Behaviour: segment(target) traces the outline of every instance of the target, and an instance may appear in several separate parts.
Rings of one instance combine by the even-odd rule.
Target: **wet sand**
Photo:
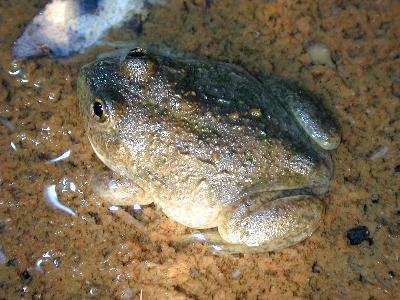
[[[132,208],[111,208],[95,197],[87,185],[90,175],[105,169],[93,152],[82,127],[76,100],[76,76],[80,66],[94,57],[94,51],[68,59],[43,58],[13,63],[10,56],[12,43],[46,1],[0,1],[0,184],[0,299],[79,299],[83,298],[162,299],[279,299],[296,298],[329,299],[392,299],[400,297],[400,138],[400,3],[395,1],[295,1],[240,1],[195,1],[168,1],[168,5],[153,8],[140,35],[129,29],[113,31],[109,39],[140,39],[146,41],[167,43],[181,50],[242,65],[252,72],[267,70],[296,81],[324,100],[335,113],[342,127],[342,143],[332,156],[335,170],[330,189],[325,198],[327,205],[326,215],[318,230],[307,240],[295,246],[278,252],[234,255],[213,254],[202,243],[183,246],[173,241],[181,235],[192,231],[169,219],[152,204],[137,211]],[[331,51],[334,67],[313,64],[305,48],[312,42],[324,43]],[[367,226],[370,238],[357,245],[351,245],[346,235],[348,230],[359,225]],[[53,186],[59,198],[70,210],[55,209],[46,198],[44,191]],[[68,151],[71,156],[57,162],[50,161]]]

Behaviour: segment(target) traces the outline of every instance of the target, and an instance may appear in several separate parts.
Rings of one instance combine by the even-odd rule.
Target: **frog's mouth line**
[[[95,144],[90,136],[88,136],[88,138],[93,150],[97,156],[103,163],[105,165],[111,170],[119,175],[127,177],[129,177],[129,173],[127,169],[114,161],[113,161],[109,159],[100,152],[95,145]]]
[[[89,141],[93,150],[97,156],[105,165],[109,166],[110,161],[103,156],[96,148],[93,142],[91,137],[89,135],[88,137]]]

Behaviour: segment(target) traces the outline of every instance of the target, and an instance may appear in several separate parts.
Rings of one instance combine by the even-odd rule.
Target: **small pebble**
[[[365,226],[359,225],[348,230],[347,233],[347,237],[350,243],[350,245],[357,245],[361,243],[365,240],[368,240],[370,244],[372,243],[372,239],[368,238],[370,233],[367,227]]]
[[[393,279],[394,278],[396,277],[396,273],[393,271],[389,271],[388,273],[389,277]]]
[[[236,269],[236,270],[232,272],[231,277],[234,279],[239,279],[241,276],[241,271],[238,269]]]
[[[309,44],[306,50],[307,50],[308,53],[313,63],[317,65],[325,65],[334,68],[335,66],[334,62],[332,61],[329,48],[324,44],[322,43],[318,43],[312,42],[314,43]]]

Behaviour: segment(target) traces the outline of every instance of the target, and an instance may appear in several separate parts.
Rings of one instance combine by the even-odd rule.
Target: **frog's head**
[[[126,146],[129,141],[134,122],[133,117],[143,111],[143,99],[149,97],[148,90],[156,70],[156,63],[146,51],[140,48],[135,48],[124,54],[115,53],[97,60],[81,68],[77,83],[79,104],[91,144],[98,157],[109,167],[119,173],[127,173],[126,166],[130,154]]]

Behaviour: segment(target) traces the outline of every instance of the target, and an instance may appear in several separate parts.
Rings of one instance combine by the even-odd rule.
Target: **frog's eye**
[[[103,123],[108,120],[108,115],[106,111],[106,107],[103,101],[99,98],[95,98],[92,103],[92,114],[95,120],[101,123]]]
[[[144,49],[140,48],[133,48],[126,55],[124,60],[121,65],[121,72],[127,77],[137,82],[148,82],[153,77],[156,72],[157,67],[156,62],[153,56]]]

